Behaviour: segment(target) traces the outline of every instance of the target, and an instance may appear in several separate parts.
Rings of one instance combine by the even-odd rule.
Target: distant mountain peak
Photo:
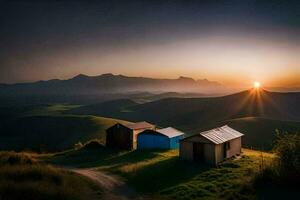
[[[192,82],[196,81],[194,79],[190,77],[181,76],[177,79],[179,80],[190,81],[194,81]]]
[[[100,77],[114,77],[115,75],[111,73],[107,73],[100,75]]]
[[[35,82],[22,84],[23,83],[12,85],[0,85],[1,89],[0,94],[14,93],[25,94],[32,94],[36,95],[43,94],[63,94],[97,95],[111,93],[126,93],[139,91],[140,92],[163,92],[206,93],[212,94],[221,93],[223,94],[226,90],[221,84],[207,80],[200,82],[192,78],[183,76],[173,79],[164,79],[141,77],[127,76],[119,74],[106,73],[101,75],[90,76],[83,74],[79,74],[70,79],[62,80],[52,80]]]
[[[78,75],[72,78],[73,79],[80,79],[86,78],[90,77],[84,74],[78,74]]]
[[[199,82],[203,81],[204,82],[209,82],[209,80],[205,78],[203,79],[196,80]]]

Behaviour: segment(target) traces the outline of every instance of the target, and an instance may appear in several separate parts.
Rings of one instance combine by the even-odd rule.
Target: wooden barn
[[[206,131],[186,138],[180,141],[180,151],[179,153],[181,158],[185,160],[196,161],[205,163],[215,165],[224,160],[233,156],[237,155],[241,153],[241,138],[243,134],[233,129],[226,125],[221,127]]]
[[[106,146],[112,148],[124,149],[128,150],[135,149],[136,147],[137,135],[141,132],[148,129],[153,130],[155,129],[155,125],[151,124],[147,122],[143,121],[144,122],[140,122],[128,124],[124,124],[118,123],[114,125],[106,130]]]
[[[180,139],[182,139],[184,135],[184,133],[174,128],[170,127],[167,128],[154,130],[146,130],[142,132],[138,135],[137,142],[137,148],[140,149],[174,149],[179,148],[179,143]]]

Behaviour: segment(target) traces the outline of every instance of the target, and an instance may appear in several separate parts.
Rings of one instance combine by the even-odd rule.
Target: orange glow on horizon
[[[259,89],[261,86],[260,82],[256,81],[253,83],[254,88]]]

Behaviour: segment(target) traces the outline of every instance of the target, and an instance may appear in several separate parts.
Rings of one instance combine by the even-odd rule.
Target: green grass
[[[0,145],[0,149],[5,150],[15,150],[19,151],[23,150],[42,151],[59,151],[73,148],[74,144],[80,142],[85,142],[91,139],[97,139],[104,142],[105,138],[105,130],[117,122],[124,122],[124,121],[115,119],[84,115],[75,115],[63,114],[64,111],[75,106],[69,105],[47,105],[45,106],[41,106],[31,107],[27,109],[19,109],[20,111],[14,114],[15,116],[5,120],[0,120],[0,127],[1,131],[0,138],[1,142]]]
[[[251,186],[252,177],[259,171],[261,164],[261,156],[260,152],[244,149],[244,155],[238,159],[227,161],[223,163],[217,168],[213,168],[195,163],[182,161],[178,156],[178,150],[160,151],[120,151],[110,150],[103,147],[96,150],[81,149],[81,150],[65,152],[48,157],[47,161],[57,164],[68,165],[80,167],[97,167],[98,169],[122,176],[127,182],[130,185],[140,192],[156,199],[247,199],[251,199],[255,198],[256,193]],[[267,164],[273,158],[273,154],[263,153],[264,163]]]
[[[66,111],[80,107],[80,105],[62,104],[53,104],[55,105],[50,105],[40,106],[32,109],[26,112],[22,113],[23,116],[40,116],[47,115],[45,116],[53,115],[57,115],[61,114]]]
[[[100,198],[101,192],[96,185],[86,178],[65,170],[59,169],[48,165],[42,164],[33,159],[30,154],[7,152],[0,152],[0,200],[17,200],[21,199],[26,200],[45,200],[49,199],[64,200],[72,200],[95,199]]]
[[[276,129],[288,132],[293,132],[300,131],[300,107],[299,105],[300,93],[275,93],[262,90],[258,93],[250,90],[231,95],[220,97],[208,98],[168,98],[141,104],[133,105],[128,104],[124,107],[122,101],[114,101],[91,105],[84,106],[79,108],[71,109],[67,112],[77,114],[93,114],[108,117],[128,120],[133,121],[145,120],[163,127],[171,126],[183,131],[188,135],[196,134],[202,131],[226,124],[228,124],[239,131],[245,134],[243,144],[256,149],[271,150],[273,146],[273,141]]]
[[[228,120],[221,123],[222,124],[227,124],[233,128],[245,134],[243,138],[243,145],[248,147],[252,147],[258,149],[267,150],[271,150],[273,147],[277,129],[281,132],[295,133],[300,130],[300,122],[296,121],[288,121],[269,119],[265,118],[253,117],[247,117],[243,118],[240,118]]]
[[[105,138],[105,129],[117,122],[122,121],[112,118],[98,117],[90,115],[80,115],[70,114],[74,110],[83,108],[79,105],[59,104],[53,105],[41,105],[20,107],[4,108],[0,108],[0,127],[1,131],[0,138],[2,142],[0,144],[0,149],[5,150],[16,150],[51,151],[60,151],[72,148],[74,144],[79,142],[83,143],[91,139],[97,139],[104,142]],[[267,150],[271,150],[273,146],[273,140],[277,129],[282,131],[295,132],[300,130],[300,122],[270,119],[259,117],[248,117],[220,120],[212,115],[208,123],[202,122],[203,116],[189,114],[179,118],[186,123],[183,127],[179,121],[172,121],[168,116],[167,125],[163,121],[157,124],[158,126],[169,125],[183,131],[188,135],[194,134],[198,132],[226,124],[245,134],[243,138],[243,144],[250,148]],[[108,105],[121,103],[126,101],[119,100],[104,104],[100,104],[103,108],[108,109],[107,113],[113,114]],[[144,115],[138,115],[137,118],[144,121]],[[126,115],[130,112],[124,108],[122,113]],[[150,109],[156,119],[157,114]],[[168,111],[165,115],[174,115]]]

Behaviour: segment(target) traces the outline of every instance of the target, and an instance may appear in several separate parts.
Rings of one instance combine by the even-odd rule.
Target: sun
[[[256,81],[253,83],[254,88],[259,89],[261,85],[260,82]]]

